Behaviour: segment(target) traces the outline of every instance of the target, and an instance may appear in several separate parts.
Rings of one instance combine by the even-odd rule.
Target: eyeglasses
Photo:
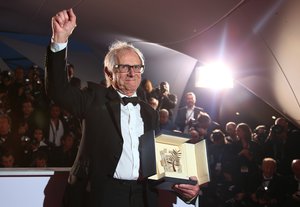
[[[144,71],[144,65],[135,65],[121,64],[118,64],[114,65],[114,68],[118,70],[118,72],[123,73],[128,73],[132,67],[132,69],[133,69],[135,73],[143,73]]]

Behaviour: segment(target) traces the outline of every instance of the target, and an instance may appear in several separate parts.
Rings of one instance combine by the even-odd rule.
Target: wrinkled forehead
[[[141,64],[142,62],[141,58],[139,56],[133,49],[127,48],[125,49],[123,49],[116,52],[115,58],[115,62],[118,64],[133,64],[131,63],[137,64]]]
[[[269,161],[264,161],[262,164],[262,168],[265,169],[271,169],[269,168],[273,169],[276,168],[276,162],[268,160]]]

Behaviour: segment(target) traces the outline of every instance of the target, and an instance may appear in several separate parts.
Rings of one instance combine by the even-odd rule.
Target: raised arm
[[[56,43],[66,43],[68,40],[69,36],[70,36],[77,25],[76,24],[76,17],[74,13],[72,7],[71,9],[65,10],[63,10],[59,12],[54,16],[52,18],[52,40]]]
[[[80,116],[83,109],[80,104],[74,104],[77,103],[81,103],[82,99],[81,92],[78,88],[70,87],[70,86],[66,70],[66,64],[67,52],[66,48],[69,37],[76,26],[76,17],[72,9],[64,10],[59,12],[51,18],[52,34],[52,38],[51,43],[47,49],[46,64],[46,71],[45,84],[48,96],[55,102],[72,113]]]

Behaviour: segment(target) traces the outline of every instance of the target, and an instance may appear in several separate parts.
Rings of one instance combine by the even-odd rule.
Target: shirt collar
[[[123,94],[118,91],[117,92],[120,96],[121,98],[126,97],[137,97],[137,93],[136,92],[131,96],[127,96]]]

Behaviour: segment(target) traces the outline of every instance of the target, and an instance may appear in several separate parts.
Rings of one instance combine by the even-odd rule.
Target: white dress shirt
[[[128,103],[125,107],[122,103],[121,106],[121,132],[124,140],[122,153],[114,175],[114,178],[126,180],[137,180],[139,176],[140,160],[138,146],[139,148],[139,138],[144,132],[144,124],[140,112],[141,107],[138,103],[135,107],[132,103]],[[119,93],[122,99],[125,95]],[[133,97],[137,95],[134,93]]]

